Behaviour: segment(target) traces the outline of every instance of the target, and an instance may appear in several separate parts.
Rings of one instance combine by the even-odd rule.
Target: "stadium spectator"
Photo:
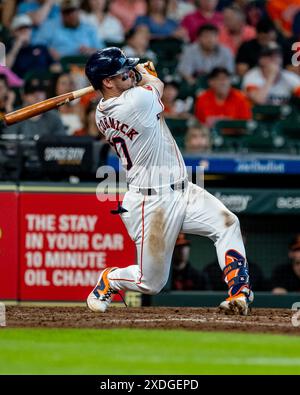
[[[226,291],[226,285],[223,280],[223,274],[219,267],[217,260],[212,262],[205,266],[201,273],[204,281],[204,290],[221,291]],[[261,262],[258,264],[248,259],[249,270],[251,278],[251,285],[254,291],[270,291],[270,283],[265,277],[260,267]],[[242,235],[245,245],[247,242],[247,237],[244,232]]]
[[[82,7],[86,11],[82,11],[81,16],[82,21],[95,26],[98,32],[99,37],[106,42],[122,43],[124,40],[124,29],[121,23],[118,18],[117,18],[109,12],[109,0],[87,0],[83,3]]]
[[[71,135],[77,130],[82,128],[81,117],[82,119],[82,110],[80,104],[80,100],[78,99],[65,104],[58,109],[64,126],[67,134]],[[69,73],[66,72],[58,75],[55,85],[55,96],[61,95],[76,90],[73,76]]]
[[[255,104],[267,104],[280,105],[288,102],[293,95],[300,96],[300,77],[296,74],[282,68],[283,59],[281,49],[276,43],[270,43],[269,45],[262,49],[259,55],[259,65],[246,73],[243,80],[243,88],[251,101]]]
[[[0,21],[0,42],[6,46],[6,48],[10,46],[12,38],[11,36],[10,29],[10,24],[9,27],[7,27],[2,23]],[[1,61],[1,64],[3,64],[5,63]],[[3,56],[1,53],[1,57]]]
[[[50,52],[55,60],[59,60],[61,57],[75,55],[88,55],[101,48],[104,46],[103,42],[99,39],[96,27],[80,21],[80,0],[63,0],[61,4],[61,15],[59,18],[46,22],[41,26],[34,39],[34,44],[43,44],[50,48]]]
[[[98,140],[100,140],[104,138],[104,136],[100,133],[95,121],[95,115],[98,102],[91,102],[85,110],[84,113],[82,123],[83,123],[83,127],[82,128],[75,131],[74,134],[76,136],[90,136]]]
[[[135,26],[146,25],[149,29],[150,34],[152,39],[161,39],[171,37],[182,38],[186,38],[185,32],[180,27],[177,22],[167,17],[168,4],[168,0],[147,0],[147,10],[146,15],[140,16],[136,19]]]
[[[262,19],[269,18],[266,12],[265,8],[265,4],[263,1],[257,0],[252,1],[244,0],[239,0],[235,2],[238,3],[244,3],[242,7],[245,11],[247,23],[251,26],[255,28],[257,25]]]
[[[28,14],[33,22],[33,26],[40,26],[45,22],[49,20],[56,19],[59,17],[60,11],[59,5],[58,5],[56,0],[25,0],[20,3],[17,8],[17,15]]]
[[[204,284],[204,290],[217,291],[226,291],[227,287],[223,280],[223,274],[219,267],[218,262],[214,261],[206,266],[201,273],[203,278]],[[249,271],[251,276],[251,284],[254,291],[269,291],[270,287],[269,282],[265,278],[262,271],[258,265],[248,260],[249,267]]]
[[[63,124],[57,111],[53,110],[42,114],[11,126],[6,129],[8,133],[22,135],[27,139],[31,139],[37,136],[52,135],[65,135],[65,130]],[[23,97],[23,107],[32,105],[46,99],[48,86],[45,80],[33,79],[25,82]]]
[[[292,241],[289,246],[288,258],[289,262],[278,266],[275,268],[272,277],[272,285],[273,287],[272,292],[275,294],[284,294],[288,292],[300,292],[300,237],[298,234]]]
[[[229,49],[220,44],[219,43],[219,39],[218,28],[213,25],[202,25],[198,32],[198,37],[195,43],[190,44],[185,47],[181,55],[178,67],[178,71],[187,82],[192,85],[196,82],[198,76],[209,73],[216,67],[220,67],[222,66],[232,73],[234,70],[234,59]]]
[[[162,101],[164,105],[164,113],[167,117],[178,118],[186,118],[186,119],[191,117],[190,111],[192,106],[193,100],[190,96],[184,100],[178,98],[179,92],[179,83],[174,79],[170,79],[166,78],[164,82],[164,90],[162,98]]]
[[[202,125],[196,122],[192,122],[188,129],[185,136],[185,153],[192,154],[197,154],[206,152],[206,153],[211,151],[211,142],[210,133],[209,129]]]
[[[287,1],[285,0],[273,0],[266,2],[266,9],[270,17],[274,22],[276,26],[281,32],[281,33],[287,37],[290,37],[292,32],[293,22],[296,15],[300,10],[300,0],[291,0]]]
[[[126,32],[134,26],[137,17],[146,14],[146,0],[112,0],[110,8],[111,13],[118,18],[121,22]]]
[[[249,101],[243,92],[232,87],[231,84],[230,73],[224,68],[220,67],[212,70],[208,77],[209,88],[198,95],[195,102],[195,116],[199,121],[209,127],[212,127],[216,121],[223,119],[237,119],[246,120],[251,119],[252,116]]]
[[[176,242],[172,258],[172,284],[171,286],[172,290],[199,290],[203,289],[203,281],[202,277],[200,273],[197,269],[193,267],[189,261],[190,251],[190,242],[186,239],[184,234],[180,233]]]
[[[190,2],[183,0],[169,0],[167,14],[169,18],[179,22],[187,15],[194,12],[196,9],[194,2]]]
[[[144,25],[141,25],[136,27],[129,30],[126,35],[126,45],[122,48],[128,57],[138,57],[144,61],[150,60],[155,63],[157,62],[157,57],[155,53],[149,48],[150,39],[150,35],[148,27]]]
[[[236,55],[238,49],[242,43],[248,41],[256,37],[256,32],[254,28],[250,26],[245,23],[245,15],[239,7],[232,6],[227,8],[223,11],[224,19],[224,24],[220,28],[220,43],[227,47],[232,51],[233,55]]]
[[[0,74],[0,113],[1,115],[7,113],[12,112],[14,108],[15,94],[12,90],[10,90],[8,82],[6,75],[2,74]]]
[[[242,76],[250,69],[258,65],[258,54],[262,48],[266,46],[270,43],[276,41],[276,31],[272,22],[266,19],[263,19],[257,24],[256,29],[256,38],[249,41],[243,43],[238,50],[236,58],[236,70],[238,75]]]
[[[18,1],[19,0],[11,0],[3,1],[4,0],[0,1],[0,24],[7,29],[11,28],[10,27],[11,22],[15,14],[16,9],[16,5]]]
[[[7,55],[6,60],[7,67],[11,68],[17,75],[23,78],[27,72],[43,71],[47,71],[53,63],[53,60],[46,46],[42,45],[31,45],[32,25],[32,21],[28,15],[21,15],[14,17],[11,28],[14,39],[12,45]]]
[[[197,39],[198,35],[199,28],[203,25],[211,24],[220,27],[223,23],[223,15],[216,11],[218,0],[198,0],[198,6],[197,10],[185,16],[182,21],[181,25],[188,33],[189,37],[191,41],[195,41]]]

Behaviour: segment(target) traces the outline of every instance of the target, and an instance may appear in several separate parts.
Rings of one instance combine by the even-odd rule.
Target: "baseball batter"
[[[120,215],[137,249],[137,265],[132,265],[125,268],[108,268],[101,272],[98,282],[86,301],[89,308],[97,312],[105,312],[111,302],[113,295],[121,290],[130,290],[152,295],[160,292],[168,279],[173,250],[179,232],[206,236],[213,240],[216,248],[219,264],[224,274],[224,281],[228,284],[229,296],[219,307],[229,313],[246,315],[253,296],[249,283],[248,267],[238,219],[216,198],[202,188],[188,181],[185,163],[173,137],[164,120],[162,114],[164,108],[161,101],[164,85],[149,64],[141,65],[138,58],[129,58],[118,48],[112,47],[98,51],[91,56],[86,65],[86,75],[95,89],[100,90],[103,96],[99,103],[96,114],[96,120],[99,130],[115,150],[126,170],[128,189],[120,209]]]

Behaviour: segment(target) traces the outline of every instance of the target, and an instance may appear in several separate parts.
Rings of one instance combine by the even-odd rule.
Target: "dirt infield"
[[[229,316],[219,313],[217,309],[211,308],[164,308],[156,307],[130,308],[112,307],[104,314],[99,314],[91,312],[86,308],[82,307],[37,307],[9,306],[7,309],[7,327],[72,328],[141,328],[164,329],[184,329],[200,331],[222,331],[257,332],[289,334],[300,335],[300,327],[293,327],[292,322],[292,311],[283,309],[253,309],[250,315],[246,317],[240,316]]]

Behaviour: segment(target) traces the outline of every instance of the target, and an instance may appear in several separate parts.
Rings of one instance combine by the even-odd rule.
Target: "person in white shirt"
[[[300,96],[300,77],[295,73],[282,68],[283,59],[282,58],[281,48],[274,42],[263,48],[262,49],[259,55],[259,66],[251,69],[245,74],[242,85],[247,95],[252,102],[257,105],[269,104],[272,105],[279,105],[287,103],[293,95]]]

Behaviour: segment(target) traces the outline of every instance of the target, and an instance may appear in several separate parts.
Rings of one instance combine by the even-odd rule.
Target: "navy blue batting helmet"
[[[123,73],[132,69],[137,65],[140,59],[138,58],[132,58],[126,57],[125,53],[120,49],[116,47],[109,47],[98,51],[92,54],[88,60],[85,69],[85,73],[91,84],[95,89],[99,89],[101,85],[101,81],[106,78]]]

